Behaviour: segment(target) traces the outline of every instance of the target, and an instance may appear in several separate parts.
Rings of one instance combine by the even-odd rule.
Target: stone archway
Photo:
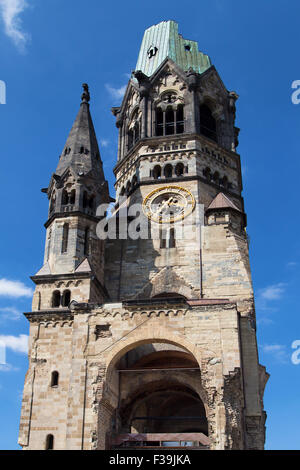
[[[151,329],[149,325],[134,331],[125,339],[123,339],[117,343],[110,350],[106,357],[106,380],[109,380],[113,369],[118,360],[128,351],[143,344],[152,343],[167,343],[183,348],[191,354],[195,358],[201,370],[202,355],[201,350],[179,333],[173,333],[172,330],[168,329],[161,325],[152,325]]]
[[[131,351],[149,345],[157,345],[165,344],[171,347],[171,350],[168,351],[169,357],[172,352],[172,346],[176,349],[180,348],[185,360],[189,357],[193,360],[191,367],[187,372],[188,367],[183,368],[177,375],[191,374],[194,375],[194,382],[195,392],[198,396],[199,406],[193,408],[199,412],[200,402],[204,404],[205,392],[201,384],[201,351],[181,334],[174,333],[161,325],[159,327],[150,322],[149,324],[137,329],[129,335],[126,339],[124,338],[112,347],[106,358],[106,371],[102,399],[100,402],[99,412],[105,415],[105,425],[99,423],[98,432],[103,434],[99,438],[102,443],[106,440],[103,433],[111,435],[118,432],[119,412],[120,398],[122,395],[122,387],[131,387],[129,380],[124,386],[124,378],[120,379],[120,372],[118,369],[118,365],[123,357]],[[159,380],[167,382],[167,379],[163,377],[167,370],[161,371],[159,369],[155,372],[161,376]],[[149,372],[143,369],[139,371],[149,378]],[[138,367],[145,367],[145,363],[141,360]],[[188,420],[185,427],[191,429],[191,425]],[[152,361],[156,354],[148,354]],[[170,369],[170,374],[174,378],[176,374]],[[205,411],[202,419],[207,419]],[[177,351],[175,355],[178,360],[179,355]],[[201,434],[201,439],[205,438],[205,434]],[[165,386],[165,390],[170,390],[170,387]],[[178,397],[182,391],[177,390]],[[150,387],[151,381],[151,376],[148,381]],[[188,398],[184,399],[188,404]],[[182,380],[182,387],[185,381]],[[163,394],[163,391],[157,392]],[[203,409],[206,410],[206,404]],[[158,417],[155,419],[164,419]],[[189,405],[191,409],[191,402]],[[171,405],[169,407],[171,411]]]

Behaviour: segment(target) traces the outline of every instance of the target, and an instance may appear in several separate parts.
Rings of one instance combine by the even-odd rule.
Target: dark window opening
[[[210,108],[206,105],[205,104],[200,106],[200,134],[201,134],[217,142],[216,121],[212,115]]]
[[[161,248],[166,248],[167,233],[166,230],[162,229],[160,229],[160,248],[163,249]]]
[[[173,169],[172,165],[169,164],[165,166],[164,171],[164,176],[167,178],[172,178],[173,170]]]
[[[133,146],[140,138],[140,122],[137,120],[134,125],[129,131],[128,129],[128,150],[130,150]]]
[[[163,136],[164,134],[164,125],[163,112],[161,108],[158,108],[156,111],[156,135],[159,136]]]
[[[182,176],[184,173],[184,167],[183,163],[178,163],[175,168],[175,172],[176,176]]]
[[[221,180],[220,178],[220,185],[224,187],[224,188],[228,188],[228,179],[225,175]]]
[[[179,105],[177,108],[176,115],[176,133],[179,134],[184,132],[184,120],[183,105]]]
[[[54,291],[52,295],[52,306],[53,308],[57,308],[60,307],[61,298],[60,291]]]
[[[187,45],[184,46],[186,51],[190,51],[191,50],[191,46],[187,44]]]
[[[139,122],[136,122],[134,128],[134,143],[135,143],[139,140],[140,136],[140,127]]]
[[[91,255],[90,254],[90,232],[89,228],[87,228],[85,229],[84,244],[84,254],[87,256]]]
[[[71,292],[69,290],[65,290],[67,291],[64,291],[62,298],[62,306],[64,307],[68,307],[70,303],[71,299]]]
[[[59,382],[59,373],[57,371],[53,371],[51,375],[51,387],[57,387]]]
[[[75,204],[75,197],[76,193],[75,189],[73,189],[70,194],[69,201],[70,204],[73,205]]]
[[[51,435],[47,435],[46,440],[46,444],[45,449],[48,450],[53,450],[54,448],[54,436],[50,434]]]
[[[68,245],[69,231],[69,224],[64,224],[63,228],[63,232],[62,243],[61,253],[66,253],[68,249]]]
[[[158,136],[179,134],[184,132],[184,106],[180,104],[175,111],[171,105],[167,107],[166,111],[162,111],[161,107],[156,109],[156,135]],[[167,96],[168,102],[172,102],[172,96],[171,94]]]
[[[62,205],[67,205],[69,200],[68,193],[66,190],[63,190],[62,195]]]
[[[93,209],[94,208],[94,204],[95,198],[96,197],[92,196],[89,198],[88,204],[90,209]]]
[[[219,185],[220,179],[219,173],[216,171],[213,175],[213,176],[212,178],[214,183]]]
[[[83,195],[83,208],[86,208],[88,203],[88,198],[86,190]]]
[[[175,248],[176,246],[175,233],[175,229],[173,228],[170,229],[169,240],[169,248]]]
[[[206,167],[208,168],[206,168],[203,170],[203,174],[206,179],[211,180],[211,172],[210,168]]]
[[[55,197],[52,197],[50,203],[50,213],[54,211],[55,207],[56,199]]]
[[[161,177],[161,167],[158,165],[156,165],[153,170],[153,178],[156,179],[160,179]]]
[[[129,130],[128,135],[128,150],[130,150],[132,148],[133,144],[133,131],[131,130]]]
[[[126,188],[126,195],[128,196],[131,190],[131,186],[130,182],[128,182]]]
[[[166,111],[165,122],[166,120],[165,130],[166,130],[165,134],[168,135],[173,135],[174,133],[174,111],[172,107],[168,107]]]
[[[132,188],[136,186],[138,182],[138,179],[136,175],[135,175],[132,180]]]

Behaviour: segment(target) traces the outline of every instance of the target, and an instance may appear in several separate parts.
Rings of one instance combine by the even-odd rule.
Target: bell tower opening
[[[213,116],[211,110],[209,106],[205,104],[204,104],[200,106],[200,134],[201,134],[216,142],[217,142],[217,130],[216,121]]]

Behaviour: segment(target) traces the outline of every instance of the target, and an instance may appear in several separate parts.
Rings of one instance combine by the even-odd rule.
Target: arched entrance
[[[114,418],[114,425],[107,440],[107,448],[142,447],[171,447],[175,448],[185,446],[200,448],[209,448],[208,427],[206,412],[205,395],[201,386],[201,378],[199,364],[191,353],[181,346],[163,342],[154,344],[150,342],[133,347],[125,352],[114,365],[114,371],[110,370],[110,378],[114,384],[118,384],[118,402]]]

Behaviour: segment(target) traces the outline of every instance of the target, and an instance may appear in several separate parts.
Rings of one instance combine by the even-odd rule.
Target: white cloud
[[[119,88],[115,88],[108,84],[105,85],[106,88],[114,99],[118,99],[119,100],[123,98],[125,91],[126,91],[127,85],[122,86]]]
[[[287,265],[287,267],[295,267],[299,264],[296,262],[288,262]]]
[[[29,38],[29,35],[23,31],[22,25],[20,17],[21,13],[29,6],[26,0],[0,0],[0,4],[1,16],[4,24],[5,34],[12,39],[14,43],[20,50],[24,50],[24,48]]]
[[[12,336],[0,335],[0,340],[6,347],[6,348],[10,349],[15,352],[23,353],[27,354],[28,350],[28,336],[22,334],[18,336]]]
[[[0,372],[4,372],[17,371],[20,369],[13,366],[10,364],[0,364]],[[3,387],[1,386],[0,386],[1,389]]]
[[[100,145],[103,147],[107,147],[109,144],[110,143],[108,139],[101,139],[100,141]]]
[[[14,307],[7,307],[1,308],[0,306],[0,321],[3,320],[19,320],[21,316],[21,311]]]
[[[11,297],[19,298],[20,297],[31,297],[33,294],[33,289],[26,286],[21,282],[19,281],[13,281],[3,278],[1,279],[0,280],[0,296]]]
[[[278,308],[274,302],[280,300],[284,295],[286,290],[287,284],[283,283],[278,283],[258,290],[256,300],[256,310],[261,312],[258,318],[258,323],[268,325],[274,322],[267,315],[277,312]]]
[[[285,291],[286,284],[282,283],[277,283],[279,284],[271,285],[259,290],[258,293],[259,297],[264,300],[276,300],[280,299],[283,295]]]
[[[285,364],[289,362],[289,356],[286,350],[286,346],[285,345],[277,344],[268,344],[262,346],[263,351],[267,354],[269,354],[278,362],[283,363]]]

